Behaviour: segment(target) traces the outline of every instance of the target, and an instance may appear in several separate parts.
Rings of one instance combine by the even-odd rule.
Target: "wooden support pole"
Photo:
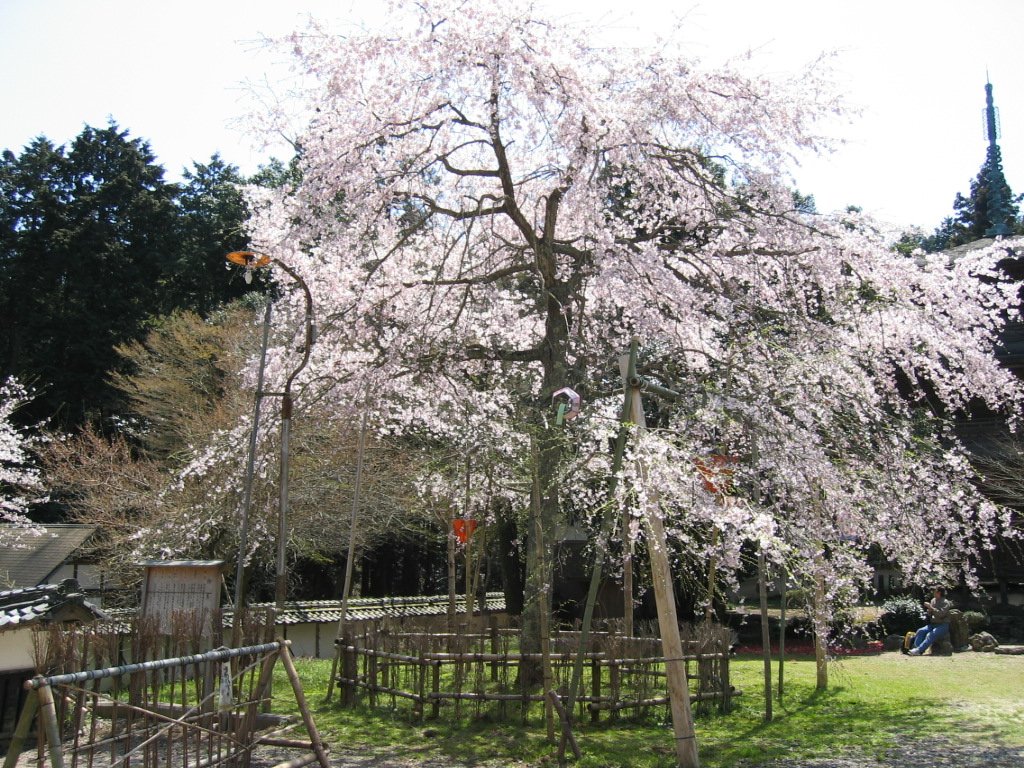
[[[822,544],[814,559],[814,593],[812,607],[812,619],[816,668],[816,690],[827,690],[828,682],[827,649],[826,595],[824,571],[825,567],[825,553]],[[814,508],[817,525],[815,530],[821,530],[824,513],[824,490],[815,482],[811,484],[814,494]]]
[[[772,667],[770,641],[770,628],[768,622],[767,589],[767,573],[765,553],[762,545],[758,553],[758,576],[763,662],[764,666],[764,694],[765,706],[764,721],[769,722],[773,721],[772,698]]]
[[[705,607],[704,619],[706,623],[710,624],[715,618],[714,601],[716,591],[717,563],[717,557],[715,553],[717,552],[719,530],[717,525],[714,525],[711,530],[711,535],[710,548],[712,553],[708,560],[707,581],[707,603]]]
[[[329,760],[304,695],[300,679],[293,663],[287,641],[283,641],[281,645],[279,655],[290,681],[297,704],[315,753],[317,760],[322,768],[330,768]]]
[[[787,623],[786,612],[788,597],[788,580],[786,572],[783,570],[782,579],[782,584],[780,604],[779,650],[778,677],[777,698],[780,703],[783,701],[784,693],[785,642],[786,628]]]
[[[232,636],[232,647],[239,647],[243,645],[242,630],[242,616],[247,604],[247,592],[249,569],[245,564],[248,553],[248,532],[258,435],[268,344],[273,302],[268,298],[265,309],[263,325],[260,363],[258,368],[252,426],[250,435],[240,517],[239,543],[236,561],[236,580],[235,585]]]
[[[647,487],[647,506],[642,517],[647,536],[647,542],[657,609],[672,717],[677,759],[680,768],[700,768],[687,679],[675,602],[674,590],[668,552],[668,543],[661,512],[657,488],[647,482],[645,468],[639,464],[639,475]],[[640,389],[641,381],[636,371],[636,354],[631,354],[627,382],[631,396],[631,415],[640,432],[646,429]]]
[[[11,741],[4,761],[3,768],[15,768],[19,756],[24,747],[24,743],[29,735],[32,723],[35,718],[39,705],[39,697],[35,690],[29,690],[24,703]]]
[[[556,691],[548,689],[547,694],[547,700],[557,713],[561,724],[562,734],[562,743],[569,745],[576,760],[581,759],[581,753],[571,728],[571,723]],[[560,750],[560,759],[564,753]]]
[[[39,702],[40,711],[43,721],[45,736],[49,750],[52,768],[64,768],[60,729],[51,687],[47,684],[42,684],[36,690]]]
[[[357,447],[357,461],[354,481],[353,496],[350,518],[350,525],[345,574],[339,620],[335,634],[336,641],[345,636],[345,623],[347,619],[348,603],[352,591],[353,570],[356,553],[357,525],[364,465],[369,409],[368,402],[364,402],[361,421],[361,425]],[[332,695],[334,682],[339,662],[340,649],[336,646],[332,670],[325,699],[329,702]],[[369,385],[367,385],[367,398],[369,394]]]
[[[682,648],[667,550],[667,540],[661,514],[652,502],[644,517],[648,535],[648,545],[662,644],[672,715],[678,765],[682,768],[699,768],[699,762],[690,701],[689,689],[686,677]],[[651,497],[656,496],[652,488],[648,490]]]

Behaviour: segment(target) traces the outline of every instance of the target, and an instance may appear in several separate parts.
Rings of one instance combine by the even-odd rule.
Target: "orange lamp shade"
[[[227,254],[226,259],[233,263],[250,269],[259,268],[265,266],[271,262],[271,257],[264,254],[257,253],[252,251],[235,251]]]

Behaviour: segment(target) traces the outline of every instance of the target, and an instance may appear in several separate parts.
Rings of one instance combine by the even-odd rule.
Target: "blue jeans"
[[[918,630],[915,635],[913,647],[923,653],[937,640],[949,634],[949,623],[943,623],[941,624],[930,624],[923,627]]]

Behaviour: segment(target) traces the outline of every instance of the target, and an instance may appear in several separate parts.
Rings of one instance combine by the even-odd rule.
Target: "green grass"
[[[815,691],[815,665],[812,659],[786,660],[784,702],[773,701],[774,721],[764,722],[763,665],[760,658],[735,658],[730,669],[733,684],[743,691],[730,714],[709,713],[697,715],[696,727],[701,763],[704,768],[738,768],[774,759],[822,757],[859,752],[877,756],[897,746],[901,739],[948,738],[955,733],[958,742],[1024,747],[1024,697],[1024,657],[969,653],[945,657],[910,658],[894,652],[880,655],[849,657],[829,665],[829,688],[823,692]],[[469,719],[410,722],[405,710],[342,708],[336,702],[324,704],[331,662],[297,660],[300,677],[320,733],[336,752],[356,751],[391,755],[396,759],[441,759],[454,766],[543,766],[555,763],[556,746],[547,741],[543,721],[535,715],[525,728],[517,721],[501,723]],[[579,768],[667,768],[674,765],[671,726],[664,709],[640,722],[577,724],[576,734],[583,756]],[[275,681],[275,712],[296,712],[282,669]],[[777,683],[777,665],[772,672]]]

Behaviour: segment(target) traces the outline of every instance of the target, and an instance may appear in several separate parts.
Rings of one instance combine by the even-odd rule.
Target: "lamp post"
[[[235,251],[226,255],[227,261],[246,268],[246,282],[251,282],[252,270],[270,265],[277,266],[296,282],[303,293],[305,304],[303,357],[300,362],[289,374],[285,381],[283,391],[278,393],[271,392],[257,393],[257,397],[266,396],[278,396],[282,398],[281,413],[281,438],[278,529],[275,590],[275,607],[278,612],[283,608],[287,591],[287,574],[286,557],[288,501],[289,457],[289,442],[293,403],[291,388],[295,379],[308,363],[314,341],[312,296],[307,284],[293,269],[283,262],[271,256],[251,251]],[[247,534],[247,521],[243,520],[241,542]],[[244,557],[244,551],[239,551],[239,560]],[[236,612],[242,607],[236,604]]]

